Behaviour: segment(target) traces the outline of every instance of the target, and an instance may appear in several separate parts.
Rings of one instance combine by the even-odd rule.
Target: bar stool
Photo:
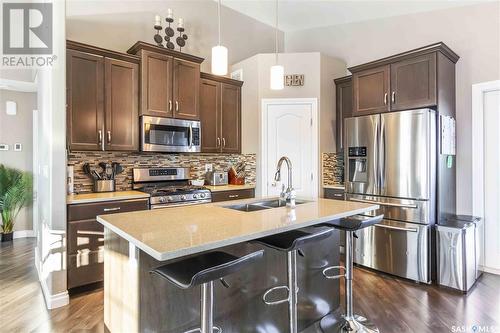
[[[320,326],[324,333],[337,332],[345,332],[354,333],[358,332],[377,333],[379,332],[378,328],[366,318],[353,313],[353,295],[352,284],[353,262],[353,240],[354,232],[361,229],[380,223],[383,219],[383,215],[372,217],[358,215],[340,219],[317,225],[319,227],[328,227],[346,231],[345,256],[345,275],[328,276],[327,272],[334,268],[344,268],[340,266],[331,266],[324,269],[322,274],[327,278],[331,278],[335,279],[345,276],[345,302],[346,312],[340,320],[333,314],[330,314],[321,319]]]
[[[264,251],[260,250],[241,257],[234,256],[225,252],[217,251],[206,253],[177,262],[166,264],[149,272],[159,275],[181,289],[188,289],[201,284],[201,297],[200,301],[201,319],[201,324],[200,328],[190,330],[184,333],[198,332],[205,333],[212,333],[214,329],[220,333],[222,329],[213,325],[213,304],[214,300],[213,289],[213,282],[218,279],[227,287],[223,277],[236,272],[261,259],[263,256]]]
[[[302,246],[328,238],[332,233],[333,229],[325,229],[318,232],[310,233],[299,230],[295,230],[279,234],[266,237],[256,240],[257,242],[274,249],[287,252],[287,286],[279,286],[268,289],[263,296],[264,303],[268,305],[275,305],[287,302],[289,303],[289,323],[290,333],[297,333],[298,322],[297,301],[298,288],[297,281],[297,256]],[[288,297],[284,299],[276,301],[268,301],[267,297],[270,293],[280,289],[284,289],[288,291]]]

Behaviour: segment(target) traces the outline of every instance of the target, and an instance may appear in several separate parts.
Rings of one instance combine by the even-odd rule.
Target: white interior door
[[[309,198],[317,198],[317,161],[318,157],[317,148],[317,135],[316,116],[317,108],[315,99],[290,99],[286,100],[263,100],[264,115],[263,156],[263,180],[264,195],[273,196],[279,195],[282,185],[287,185],[287,170],[286,163],[283,163],[281,171],[281,182],[275,182],[274,178],[278,161],[282,156],[286,156],[291,160],[293,173],[293,187],[296,191],[298,197]]]
[[[484,93],[484,178],[484,220],[485,250],[484,254],[485,260],[485,266],[496,270],[500,270],[500,181],[500,148],[499,144],[500,140],[500,90],[492,90]]]

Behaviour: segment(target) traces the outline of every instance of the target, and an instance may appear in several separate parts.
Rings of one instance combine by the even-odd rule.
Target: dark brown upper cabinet
[[[352,115],[352,76],[348,76],[340,78],[334,80],[335,84],[336,96],[336,149],[339,153],[343,148],[343,128],[344,118],[351,117]]]
[[[68,148],[73,151],[86,150],[100,150],[137,151],[139,147],[138,120],[138,89],[139,61],[138,57],[107,50],[72,41],[67,41],[67,134]]]
[[[389,84],[390,68],[388,65],[369,69],[355,73],[353,73],[353,90],[354,94],[353,102],[354,106],[353,113],[355,116],[359,115],[385,112],[390,110],[389,97]]]
[[[436,105],[436,54],[433,53],[397,62],[390,65],[391,81],[391,109],[392,111],[409,109]]]
[[[451,115],[455,113],[455,88],[455,73],[454,66],[460,57],[441,41],[440,42],[361,65],[349,68],[353,75],[353,115],[357,116],[366,114],[413,109],[427,107],[436,107],[440,113]]]
[[[200,119],[199,103],[200,83],[200,64],[205,59],[188,54],[160,47],[144,42],[136,42],[127,52],[141,57],[141,107],[140,114],[144,115],[162,117],[172,117],[181,119],[194,120]]]
[[[139,149],[139,134],[138,130],[139,108],[138,98],[139,92],[139,64],[113,59],[105,58],[105,127],[106,131],[105,136],[105,150],[135,151]]]
[[[200,116],[202,132],[202,152],[241,153],[241,87],[244,82],[205,73],[201,73],[200,90]]]
[[[172,89],[173,67],[173,57],[148,51],[142,51],[141,56],[141,115],[146,115],[162,117],[173,117],[173,93]]]
[[[174,91],[173,95],[175,103],[174,116],[176,118],[192,120],[200,120],[199,109],[199,96],[200,74],[200,64],[178,59],[174,59],[174,78],[173,83]]]
[[[104,136],[104,66],[104,57],[73,50],[67,50],[67,81],[67,138],[70,150],[101,150]]]

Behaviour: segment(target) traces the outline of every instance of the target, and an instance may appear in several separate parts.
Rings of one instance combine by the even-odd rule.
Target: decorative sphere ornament
[[[183,34],[182,37],[184,40],[187,40],[188,38],[189,37],[185,34]]]
[[[161,35],[157,34],[155,34],[154,37],[154,41],[159,44],[162,43],[162,39]]]
[[[176,42],[178,46],[183,47],[184,47],[186,43],[185,44],[185,40],[181,37],[177,37]]]

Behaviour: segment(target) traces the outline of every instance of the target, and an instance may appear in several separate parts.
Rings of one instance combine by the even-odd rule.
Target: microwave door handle
[[[189,148],[191,148],[193,144],[193,135],[192,124],[190,124],[189,127]]]

